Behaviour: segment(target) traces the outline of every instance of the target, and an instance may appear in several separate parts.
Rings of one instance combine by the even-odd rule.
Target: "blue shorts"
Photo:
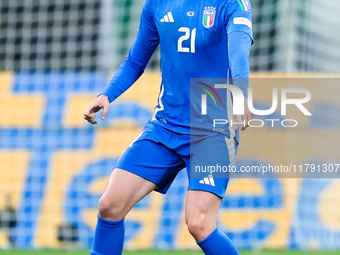
[[[165,194],[178,173],[186,167],[189,181],[188,190],[200,190],[213,193],[222,198],[223,198],[229,181],[229,175],[225,172],[215,172],[234,163],[238,146],[237,140],[234,138],[229,139],[221,134],[214,134],[202,136],[191,136],[187,134],[176,133],[149,121],[138,137],[131,143],[122,156],[116,163],[115,168],[119,168],[135,174],[156,184],[156,191]]]

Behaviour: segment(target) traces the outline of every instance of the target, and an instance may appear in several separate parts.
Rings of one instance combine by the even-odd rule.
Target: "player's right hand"
[[[93,124],[97,124],[97,121],[93,120],[96,118],[96,113],[102,109],[103,109],[101,116],[102,121],[103,120],[106,118],[110,105],[108,97],[105,95],[100,95],[89,104],[88,105],[85,110],[84,115],[84,119],[88,121],[89,123]]]

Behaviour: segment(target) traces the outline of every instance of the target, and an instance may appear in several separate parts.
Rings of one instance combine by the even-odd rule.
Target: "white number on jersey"
[[[191,32],[191,39],[190,36],[190,29],[187,27],[180,27],[178,31],[180,32],[184,32],[185,34],[178,39],[178,52],[188,52],[195,53],[195,44],[196,32],[196,28],[194,28]],[[185,41],[189,39],[190,37],[190,48],[188,47],[183,47],[182,45],[183,41]]]

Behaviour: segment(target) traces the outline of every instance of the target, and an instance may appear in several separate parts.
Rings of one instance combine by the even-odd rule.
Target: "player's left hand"
[[[248,127],[249,127],[249,120],[253,119],[253,113],[249,110],[248,105],[248,100],[246,96],[244,98],[244,115],[233,115],[233,123],[242,123],[240,124],[234,124],[235,128],[235,130],[238,130],[240,127],[242,132],[243,131]],[[242,124],[243,123],[245,124]]]

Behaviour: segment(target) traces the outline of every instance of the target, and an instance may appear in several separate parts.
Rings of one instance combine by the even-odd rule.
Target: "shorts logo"
[[[203,18],[202,22],[204,27],[207,28],[209,28],[213,26],[215,17],[215,7],[205,7],[203,14]]]
[[[212,186],[215,186],[215,183],[212,175],[211,174],[199,181],[200,184],[204,184]]]

